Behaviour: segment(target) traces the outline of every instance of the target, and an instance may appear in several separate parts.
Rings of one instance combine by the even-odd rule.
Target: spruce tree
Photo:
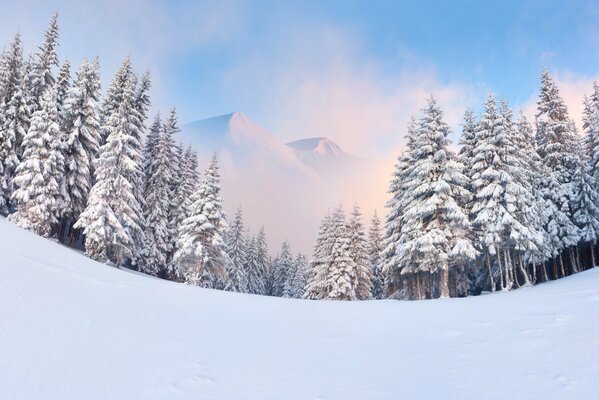
[[[52,71],[53,67],[58,66],[58,60],[56,52],[56,48],[58,45],[58,14],[55,14],[52,18],[49,25],[45,33],[45,38],[44,42],[39,48],[32,61],[28,75],[28,90],[30,105],[30,112],[32,113],[41,108],[42,97],[48,88],[54,86],[55,82],[55,78]]]
[[[247,245],[245,237],[245,230],[242,215],[241,206],[237,211],[234,219],[227,233],[225,242],[228,256],[230,260],[227,265],[226,274],[225,290],[243,293],[248,293],[248,276],[245,264],[247,257]]]
[[[449,297],[448,277],[449,269],[466,260],[474,259],[476,253],[469,236],[470,227],[467,213],[464,209],[462,201],[469,196],[466,187],[469,181],[461,172],[463,167],[456,156],[448,147],[449,128],[443,121],[443,114],[436,101],[430,97],[418,129],[418,145],[414,151],[412,180],[416,186],[409,197],[408,205],[405,209],[398,253],[398,258],[401,274],[412,273],[439,273],[440,297]]]
[[[17,206],[15,213],[9,216],[9,220],[24,228],[46,237],[50,237],[56,227],[65,206],[65,200],[62,182],[64,175],[64,160],[59,139],[60,133],[58,125],[58,112],[56,102],[56,94],[53,88],[49,88],[44,95],[41,104],[41,108],[35,112],[32,118],[31,125],[23,141],[23,159],[16,170],[15,183],[18,188],[13,193],[11,199]]]
[[[300,253],[299,253],[294,261],[294,269],[295,273],[290,286],[290,297],[301,299],[303,297],[305,288],[307,281],[307,270],[308,264],[306,256]]]
[[[357,203],[353,208],[348,224],[348,232],[350,239],[350,256],[356,266],[355,276],[356,274],[355,290],[357,299],[362,300],[367,300],[372,298],[373,280],[373,276],[367,253],[367,243],[362,222],[362,215]]]
[[[68,90],[64,104],[64,125],[66,130],[65,157],[65,177],[66,191],[68,195],[68,204],[66,208],[65,223],[69,225],[75,222],[86,207],[89,194],[93,181],[93,162],[99,150],[100,132],[100,112],[99,108],[100,88],[99,64],[96,58],[92,64],[84,59],[77,73],[74,85]]]
[[[248,286],[248,293],[257,294],[261,295],[265,294],[265,284],[261,273],[261,269],[256,238],[248,236],[245,240],[246,242],[246,257],[244,263],[244,268],[247,274]]]
[[[194,202],[192,206],[190,216],[185,219],[179,229],[177,244],[177,249],[174,256],[174,262],[185,278],[187,283],[214,289],[219,286],[222,279],[225,275],[225,266],[228,261],[223,236],[227,228],[227,224],[222,206],[222,201],[220,197],[220,180],[216,155],[214,155],[204,175],[204,179],[194,195]]]
[[[135,91],[134,81],[131,77],[123,83],[123,93],[117,106],[106,119],[105,128],[108,133],[105,144],[100,147],[97,157],[94,161],[94,184],[90,192],[86,208],[80,216],[74,228],[84,230],[86,254],[97,261],[111,262],[118,266],[138,256],[141,247],[136,238],[143,238],[142,223],[142,211],[135,195],[135,189],[131,177],[139,175],[139,144],[136,140],[139,136],[136,111],[134,107]]]
[[[376,299],[380,299],[384,298],[384,282],[382,274],[383,239],[382,238],[380,224],[380,220],[375,210],[375,212],[372,219],[370,225],[368,240],[367,250],[370,267],[373,278],[372,279],[373,286],[372,291],[373,297]]]
[[[278,297],[283,297],[286,293],[286,297],[290,297],[288,292],[285,292],[285,285],[289,276],[293,271],[293,258],[290,246],[288,242],[284,241],[282,245],[280,253],[275,260],[273,272],[273,289],[271,295]]]
[[[267,243],[265,231],[264,227],[261,227],[256,238],[256,244],[258,263],[258,270],[255,279],[259,279],[262,281],[264,290],[261,294],[271,294],[271,289],[268,284],[268,279],[270,272],[270,266],[271,262]]]
[[[574,172],[578,167],[579,161],[576,150],[576,141],[566,106],[560,95],[557,87],[547,71],[543,71],[541,79],[542,83],[539,98],[537,102],[536,125],[536,135],[539,154],[545,168],[545,172],[541,181],[541,193],[546,202],[547,214],[544,226],[548,236],[548,245],[553,251],[553,274],[554,278],[565,275],[564,251],[572,255],[572,250],[579,240],[580,234],[578,227],[573,223],[573,216],[571,205],[574,199],[573,183],[574,179]],[[559,272],[557,266],[559,260]]]
[[[3,58],[2,87],[0,106],[0,214],[7,214],[9,210],[10,197],[14,188],[13,180],[15,170],[19,161],[17,147],[22,141],[29,123],[28,112],[23,91],[23,65],[22,48],[20,34],[16,34]]]

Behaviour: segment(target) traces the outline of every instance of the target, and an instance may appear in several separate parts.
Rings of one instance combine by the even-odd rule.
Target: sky
[[[382,205],[394,159],[400,151],[409,116],[417,114],[431,94],[438,99],[454,132],[451,139],[457,143],[462,115],[467,106],[479,111],[489,91],[532,117],[542,69],[547,68],[555,78],[575,120],[579,122],[583,95],[591,90],[592,81],[599,76],[599,3],[591,1],[356,1],[352,0],[254,1],[122,1],[1,1],[0,37],[6,45],[17,30],[22,33],[27,53],[41,43],[44,31],[53,13],[59,11],[60,39],[59,57],[78,65],[82,58],[100,56],[104,89],[122,60],[130,54],[137,71],[150,70],[153,78],[152,95],[153,112],[177,107],[181,124],[239,110],[285,141],[314,136],[328,136],[351,154],[380,160],[375,176],[377,199],[367,206]]]

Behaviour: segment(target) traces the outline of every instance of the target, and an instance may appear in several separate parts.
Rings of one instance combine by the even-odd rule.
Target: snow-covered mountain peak
[[[325,157],[329,156],[332,157],[338,157],[349,156],[335,142],[325,137],[313,137],[315,138],[310,138],[298,140],[287,143],[288,146],[299,152],[308,152]]]

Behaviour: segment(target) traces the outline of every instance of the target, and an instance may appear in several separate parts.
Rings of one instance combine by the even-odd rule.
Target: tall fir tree
[[[293,258],[289,244],[286,240],[282,245],[280,253],[275,260],[273,272],[273,289],[271,295],[278,297],[290,297],[290,293],[285,291],[287,281],[289,277],[293,272]],[[287,287],[288,291],[291,288]]]
[[[58,43],[58,14],[55,14],[52,18],[48,27],[45,33],[44,43],[38,49],[38,51],[33,58],[27,78],[28,82],[28,89],[30,114],[41,108],[42,97],[48,88],[54,86],[55,82],[55,78],[52,69],[59,65],[56,50]]]
[[[398,253],[398,268],[401,274],[416,273],[439,273],[439,291],[441,297],[449,297],[448,279],[449,269],[454,267],[460,261],[473,259],[477,254],[469,235],[470,227],[467,214],[462,203],[468,196],[467,186],[469,181],[462,173],[462,165],[448,146],[449,128],[443,120],[443,113],[434,99],[430,98],[419,125],[418,142],[413,158],[413,171],[410,175],[415,185],[405,208]]]
[[[123,93],[117,106],[106,119],[105,128],[108,133],[105,144],[100,147],[98,155],[93,164],[95,182],[90,192],[86,208],[80,216],[73,228],[84,230],[86,254],[95,260],[122,265],[137,257],[141,248],[141,243],[136,238],[143,238],[142,210],[135,195],[135,187],[130,177],[139,175],[140,166],[138,162],[140,144],[136,141],[139,136],[137,118],[135,107],[135,83],[131,76],[123,84]]]
[[[68,90],[64,104],[64,126],[66,130],[65,157],[65,182],[68,199],[64,223],[69,227],[75,222],[86,207],[88,198],[93,182],[93,162],[99,150],[100,132],[100,111],[99,106],[100,90],[99,63],[97,58],[91,63],[84,59],[77,73],[74,85]],[[75,235],[71,230],[71,241]]]
[[[9,220],[24,228],[46,237],[50,237],[54,231],[65,206],[65,195],[62,182],[64,175],[64,160],[59,139],[60,133],[58,125],[58,112],[56,102],[56,94],[54,88],[49,88],[44,95],[41,104],[41,108],[35,112],[32,118],[31,125],[23,141],[23,159],[16,170],[15,183],[18,188],[12,193],[12,200],[17,206],[16,213],[9,215]]]
[[[227,224],[222,206],[222,200],[220,196],[220,180],[216,155],[214,155],[204,175],[204,179],[195,194],[190,216],[185,219],[179,229],[177,244],[177,249],[174,256],[174,262],[185,277],[187,283],[210,288],[217,288],[225,275],[225,267],[228,261],[223,236],[227,228]]]
[[[244,268],[247,274],[248,286],[248,293],[257,294],[261,295],[265,293],[265,286],[263,278],[261,274],[261,269],[256,238],[249,236],[245,238],[246,244],[246,257],[244,261]]]
[[[373,278],[372,279],[373,286],[372,291],[373,297],[376,299],[382,299],[384,296],[384,280],[382,275],[383,247],[383,242],[379,218],[375,210],[375,212],[371,221],[369,230],[367,250],[370,267]]]
[[[373,280],[373,276],[367,253],[367,241],[365,236],[361,213],[358,204],[354,206],[348,222],[348,232],[350,240],[350,256],[356,267],[355,273],[356,277],[355,290],[357,299],[362,300],[367,300],[372,298]]]
[[[237,211],[234,219],[230,226],[226,236],[226,249],[230,261],[227,264],[225,290],[230,291],[244,293],[248,293],[248,276],[245,264],[247,260],[247,255],[248,251],[247,246],[241,206]]]
[[[0,215],[9,213],[10,197],[14,188],[13,180],[15,171],[19,162],[20,144],[26,133],[29,122],[29,117],[24,90],[22,45],[20,34],[17,33],[3,57],[2,88],[2,93],[0,105]]]
[[[301,299],[303,297],[305,288],[307,281],[307,270],[308,264],[306,256],[300,253],[296,257],[294,261],[294,275],[292,280],[291,280],[289,292],[290,297]]]

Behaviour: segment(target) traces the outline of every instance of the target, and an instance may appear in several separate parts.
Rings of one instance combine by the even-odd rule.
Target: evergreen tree
[[[540,95],[537,102],[536,125],[536,135],[539,154],[545,168],[540,187],[541,193],[546,203],[547,208],[545,226],[549,248],[553,251],[554,262],[553,274],[556,279],[560,274],[565,276],[565,267],[562,252],[571,252],[573,247],[578,243],[580,235],[579,230],[573,222],[573,216],[571,205],[574,199],[573,183],[574,179],[574,172],[578,167],[579,161],[576,151],[576,142],[566,106],[561,97],[558,89],[547,71],[543,71]],[[560,271],[557,270],[556,262],[559,258]]]
[[[244,267],[247,275],[248,285],[248,293],[257,294],[261,295],[265,293],[265,283],[261,272],[261,268],[256,238],[254,237],[246,237],[246,257],[244,263]]]
[[[246,268],[244,265],[247,259],[247,246],[245,238],[245,230],[243,222],[241,207],[236,212],[235,218],[228,231],[226,237],[226,247],[228,256],[230,261],[227,265],[227,277],[225,286],[225,290],[243,293],[248,293],[248,276]]]
[[[153,145],[153,152],[147,166],[144,210],[144,217],[146,222],[144,240],[144,248],[142,260],[143,269],[146,273],[157,276],[164,276],[169,272],[165,271],[167,264],[167,255],[171,250],[174,234],[168,219],[172,196],[171,188],[172,176],[172,159],[173,139],[171,130],[163,129],[158,124],[158,139]],[[153,129],[157,128],[154,123]],[[159,116],[156,117],[159,123]]]
[[[143,238],[142,223],[142,211],[134,192],[134,185],[131,180],[131,176],[137,176],[141,167],[137,161],[139,157],[137,140],[139,136],[136,111],[134,107],[135,91],[133,78],[124,82],[123,93],[118,108],[114,109],[105,122],[108,135],[104,144],[100,147],[98,155],[93,164],[95,183],[90,192],[86,208],[80,216],[74,228],[84,230],[86,254],[97,261],[111,262],[117,265],[124,265],[126,261],[137,257],[141,247],[136,238]]]
[[[187,283],[215,289],[225,274],[225,266],[228,261],[223,236],[227,226],[220,196],[220,182],[216,154],[212,159],[209,166],[204,175],[204,179],[195,194],[190,216],[185,219],[179,229],[177,244],[177,249],[174,256],[174,262],[185,277]]]
[[[66,191],[68,195],[68,204],[66,208],[66,223],[70,224],[77,220],[86,207],[93,180],[93,162],[99,149],[100,133],[100,112],[99,107],[100,89],[99,66],[97,58],[91,65],[87,60],[83,61],[76,75],[76,80],[73,86],[68,90],[64,104],[64,124],[67,136],[65,146],[65,177]]]
[[[294,269],[295,273],[290,286],[291,287],[289,291],[290,297],[301,299],[303,297],[305,288],[307,281],[307,269],[308,265],[307,260],[305,255],[299,253],[296,257],[294,264]]]
[[[477,124],[473,113],[471,109],[467,109],[464,115],[464,121],[462,127],[462,135],[459,143],[461,146],[459,153],[460,159],[464,167],[463,173],[470,179],[472,179],[472,173],[471,169],[472,165],[472,161],[474,157],[473,150],[476,145],[476,136]]]
[[[3,58],[2,89],[0,107],[0,214],[7,214],[9,210],[9,200],[14,188],[13,180],[15,170],[18,164],[18,147],[22,141],[29,123],[28,112],[23,91],[23,67],[22,48],[20,34],[16,34]]]
[[[61,131],[65,136],[67,131],[66,122],[65,107],[68,95],[69,90],[71,86],[70,63],[68,59],[61,64],[55,83],[57,96],[57,104],[59,119],[59,126]]]
[[[383,241],[381,234],[380,221],[375,211],[375,213],[371,221],[368,238],[368,254],[371,271],[373,277],[372,282],[373,283],[372,294],[375,299],[382,299],[384,296],[384,288],[383,284],[382,269]]]
[[[293,273],[293,258],[289,242],[283,242],[279,256],[275,260],[273,272],[273,290],[271,294],[272,296],[281,297],[290,297],[289,287],[287,287],[288,291],[285,293],[285,286],[289,276]]]
[[[33,58],[28,76],[28,91],[30,103],[30,112],[32,113],[41,108],[42,97],[48,88],[54,86],[55,82],[55,78],[52,72],[52,68],[58,65],[58,60],[56,52],[56,48],[58,45],[58,14],[55,14],[52,18],[48,27],[45,33],[45,38],[44,43],[40,46],[38,51]]]
[[[16,212],[9,216],[9,220],[24,228],[46,237],[50,237],[59,221],[59,217],[63,211],[65,203],[62,181],[64,174],[64,161],[59,142],[58,112],[56,104],[56,92],[50,87],[43,97],[40,109],[34,113],[30,127],[23,141],[23,160],[16,169],[15,182],[18,188],[14,192],[11,199],[17,206]]]
[[[198,163],[197,154],[189,145],[184,152],[180,146],[176,157],[179,163],[178,169],[179,177],[173,198],[174,202],[171,214],[171,219],[176,226],[180,226],[183,220],[189,215],[192,203],[191,198],[197,187],[199,180],[199,174],[197,170]]]
[[[412,273],[439,273],[439,285],[441,297],[449,297],[448,278],[449,269],[454,267],[458,261],[474,259],[476,252],[470,240],[468,216],[461,203],[463,199],[468,197],[467,187],[468,179],[461,172],[462,166],[458,159],[448,148],[449,127],[443,122],[443,114],[436,101],[431,98],[420,122],[417,146],[414,153],[412,179],[416,186],[410,196],[404,215],[398,254],[398,265],[402,266],[401,274]]]
[[[272,291],[268,284],[268,278],[270,274],[270,266],[271,262],[264,227],[261,227],[257,236],[256,237],[256,247],[257,251],[258,267],[257,272],[255,277],[251,278],[257,281],[259,279],[262,281],[263,291],[261,294],[271,294]]]
[[[349,253],[351,258],[355,264],[356,268],[355,275],[356,275],[355,290],[357,299],[362,300],[367,300],[372,298],[373,280],[373,276],[367,253],[367,243],[362,222],[362,216],[358,205],[354,205],[348,224],[348,232],[350,240],[350,248]]]

